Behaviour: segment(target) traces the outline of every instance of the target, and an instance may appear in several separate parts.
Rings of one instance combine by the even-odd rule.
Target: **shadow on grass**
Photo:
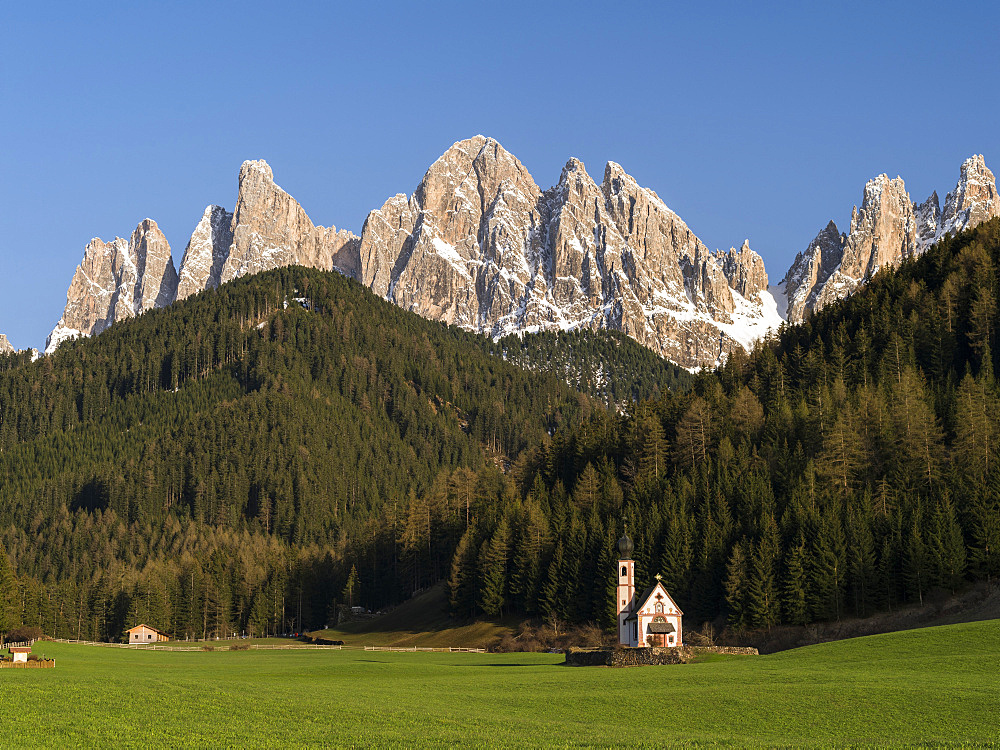
[[[534,663],[478,663],[456,664],[450,664],[446,666],[462,668],[505,667],[540,667],[565,666],[564,661],[556,664]]]

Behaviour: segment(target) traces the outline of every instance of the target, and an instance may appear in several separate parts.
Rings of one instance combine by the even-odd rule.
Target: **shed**
[[[152,627],[145,624],[140,624],[126,631],[128,644],[151,643],[160,642],[170,640],[168,635]]]
[[[27,662],[28,656],[31,652],[31,647],[10,647],[9,651],[11,652],[13,663],[22,662]]]

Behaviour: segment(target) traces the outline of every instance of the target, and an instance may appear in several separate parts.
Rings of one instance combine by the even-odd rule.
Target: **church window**
[[[622,578],[627,576],[627,568],[626,566],[622,566],[621,570],[621,574]]]
[[[658,613],[663,613],[663,604],[659,602],[658,601],[655,605],[655,612]]]

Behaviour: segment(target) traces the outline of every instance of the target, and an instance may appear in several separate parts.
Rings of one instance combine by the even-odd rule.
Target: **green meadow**
[[[814,646],[761,657],[720,657],[689,665],[622,669],[565,667],[559,654],[446,654],[346,651],[261,651],[151,652],[41,642],[34,649],[58,661],[53,670],[0,670],[0,744],[17,747],[72,746],[198,746],[281,747],[308,745],[411,746],[415,745],[540,746],[732,745],[741,746],[901,746],[945,744],[984,745],[1000,738],[1000,620],[894,633]]]

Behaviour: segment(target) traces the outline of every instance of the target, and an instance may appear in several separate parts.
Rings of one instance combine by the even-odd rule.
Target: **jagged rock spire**
[[[898,266],[903,260],[923,252],[947,233],[953,233],[973,227],[1000,214],[1000,205],[993,173],[987,168],[982,155],[974,155],[962,163],[958,184],[946,197],[944,209],[940,208],[936,191],[923,203],[916,205],[912,203],[901,178],[890,179],[883,173],[866,184],[861,207],[854,207],[849,234],[840,235],[832,221],[817,237],[806,251],[797,255],[782,284],[787,300],[786,318],[792,322],[799,322],[811,311],[850,294],[882,268]]]

